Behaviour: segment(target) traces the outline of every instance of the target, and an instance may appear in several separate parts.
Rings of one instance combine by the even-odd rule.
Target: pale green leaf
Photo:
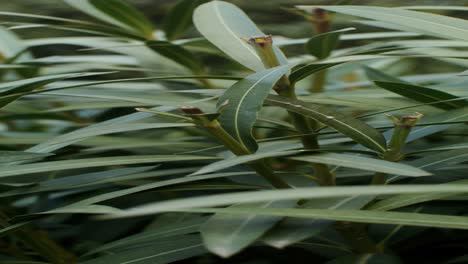
[[[171,162],[197,160],[212,160],[217,158],[212,157],[202,156],[178,155],[139,155],[135,156],[127,156],[105,157],[81,159],[67,160],[43,162],[20,165],[14,165],[5,167],[0,173],[0,177],[16,176],[20,176],[31,173],[36,173],[56,171],[72,169],[97,167],[117,165],[146,164],[146,163]]]
[[[368,6],[297,6],[297,8],[308,11],[310,11],[318,7],[327,10],[339,13],[361,17],[389,23],[402,26],[409,29],[413,32],[453,39],[468,40],[468,22],[464,20],[436,14],[423,12],[384,7]]]
[[[211,1],[196,8],[193,17],[194,24],[198,30],[204,37],[221,50],[236,61],[248,68],[255,71],[260,71],[265,69],[264,65],[254,49],[244,40],[253,37],[265,35],[250,19],[245,13],[234,5],[230,3],[222,1]],[[281,64],[286,64],[287,60],[281,51],[275,47],[274,50]]]
[[[313,162],[326,164],[347,167],[365,170],[399,175],[411,177],[427,176],[431,174],[419,168],[400,163],[393,162],[361,156],[355,155],[342,154],[332,153],[323,153],[319,154],[309,155],[293,157],[291,159],[303,161],[308,162]]]

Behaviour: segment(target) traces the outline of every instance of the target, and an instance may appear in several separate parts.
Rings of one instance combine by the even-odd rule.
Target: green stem
[[[191,117],[196,124],[204,128],[212,135],[216,138],[227,148],[236,155],[239,156],[252,154],[248,149],[234,139],[229,133],[224,130],[219,122],[215,118],[211,118],[203,113],[200,109],[193,107],[188,106],[181,109]],[[251,162],[247,164],[253,169],[260,175],[265,178],[268,182],[276,188],[291,188],[291,186],[278,176],[274,172],[265,162],[263,159],[258,161]]]
[[[422,114],[416,113],[412,115],[407,115],[400,118],[390,116],[394,123],[395,127],[390,141],[387,150],[384,154],[382,158],[384,160],[393,162],[397,162],[401,160],[403,156],[402,151],[406,143],[406,140],[410,133],[412,129],[416,124],[418,120],[422,117]],[[372,179],[371,184],[382,185],[386,183],[386,174],[384,173],[377,172]]]
[[[319,126],[319,123],[315,120],[308,118],[296,113],[288,112],[296,129],[302,134],[301,140],[305,149],[318,149],[320,148],[317,137],[314,133]],[[253,37],[248,40],[248,43],[253,46],[262,60],[265,67],[268,68],[276,67],[280,65],[279,61],[273,49],[272,40],[271,36],[262,36],[258,37]],[[319,185],[335,185],[335,176],[330,171],[327,165],[318,163],[312,163],[315,175],[319,180]],[[294,87],[291,84],[287,76],[283,76],[274,87],[275,92],[280,96],[293,99],[297,98]]]
[[[313,77],[313,83],[311,88],[310,86],[310,92],[315,93],[320,93],[324,91],[324,89],[326,81],[327,70],[325,69],[314,74]]]

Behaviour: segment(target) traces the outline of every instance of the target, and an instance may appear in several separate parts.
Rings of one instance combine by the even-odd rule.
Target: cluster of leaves
[[[466,205],[468,148],[466,124],[468,120],[467,79],[462,71],[467,67],[468,21],[440,14],[449,11],[466,12],[468,8],[459,6],[436,6],[386,7],[345,5],[348,1],[328,6],[295,6],[294,13],[303,16],[317,32],[312,37],[301,39],[273,36],[273,46],[268,51],[268,42],[258,44],[251,38],[269,39],[240,8],[225,1],[180,0],[167,15],[165,24],[157,28],[139,11],[123,0],[63,0],[91,17],[89,21],[22,13],[0,12],[5,27],[0,28],[0,104],[1,108],[0,158],[3,168],[0,172],[0,263],[229,263],[284,263],[283,255],[320,263],[465,263],[468,222]],[[68,36],[21,39],[16,32],[38,29],[54,32],[66,32]],[[203,37],[182,38],[193,24]],[[358,20],[333,21],[342,14]],[[264,54],[274,58],[275,65],[266,64]],[[55,53],[37,58],[43,49]]]

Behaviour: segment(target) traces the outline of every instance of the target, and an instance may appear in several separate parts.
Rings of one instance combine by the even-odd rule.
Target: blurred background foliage
[[[230,2],[238,6],[248,14],[266,33],[271,34],[284,35],[292,38],[299,37],[308,37],[312,33],[312,29],[306,25],[308,23],[301,17],[286,11],[285,8],[289,8],[298,4],[308,5],[335,4],[336,0],[272,0],[264,1],[242,0],[230,0]],[[42,15],[46,15],[78,19],[92,19],[81,12],[71,8],[61,0],[42,0],[38,1],[24,0],[7,1],[3,0],[0,3],[0,10],[13,12],[38,13]],[[164,19],[168,12],[175,4],[177,0],[132,0],[128,2],[137,8],[147,16],[157,27],[162,25]],[[359,5],[396,6],[415,5],[455,5],[464,6],[468,5],[468,0],[421,0],[415,1],[393,0],[355,0],[350,4]],[[41,36],[41,30],[34,31],[28,30],[24,30],[25,36]],[[451,16],[462,16],[462,12],[450,11],[445,13]],[[333,25],[339,29],[345,21],[336,20]],[[75,33],[67,32],[55,32],[55,34],[62,35],[76,35]],[[193,27],[187,34],[187,36],[198,35]],[[52,38],[50,30],[46,35]]]

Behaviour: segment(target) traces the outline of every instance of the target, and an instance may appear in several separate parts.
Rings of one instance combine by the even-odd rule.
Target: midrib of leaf
[[[334,118],[333,120],[347,127],[361,135],[362,135],[366,138],[376,146],[383,152],[384,152],[387,150],[383,147],[377,142],[370,137],[369,137],[365,134],[349,125]],[[319,112],[315,111],[311,109],[306,108],[301,105],[296,105],[292,103],[286,102],[286,104],[288,104],[293,105],[293,106],[304,110],[307,112],[311,112],[319,115],[325,117],[323,118],[328,118],[330,117]],[[285,103],[283,102],[272,99],[269,98],[268,100],[271,101],[279,102],[280,103]]]
[[[342,160],[335,158],[329,157],[325,157],[325,160],[328,160],[340,162]],[[402,170],[398,168],[397,169],[393,168],[395,171],[399,171],[400,173],[405,174],[406,170]],[[378,171],[377,168],[376,171]],[[378,161],[380,161],[379,159]]]
[[[254,83],[246,92],[241,98],[235,112],[235,120],[234,118],[235,126],[236,136],[241,143],[245,146],[247,145],[243,142],[243,141],[240,135],[240,132],[238,124],[240,110],[243,105],[244,100],[246,99],[249,94],[256,86],[259,83],[265,79],[269,76],[276,72],[280,70],[282,70],[282,68],[277,68],[279,69],[274,70],[261,78]]]
[[[196,245],[190,246],[183,248],[173,250],[162,253],[157,254],[141,258],[132,260],[130,261],[123,262],[120,264],[126,264],[133,263],[139,261],[148,259],[169,254],[176,252],[187,250],[189,249],[199,247],[204,245],[202,244],[198,244]]]
[[[436,164],[445,162],[450,160],[459,158],[464,156],[468,156],[468,153],[464,154],[455,156],[440,160],[438,160],[435,162],[434,162],[427,164],[424,165],[419,167],[419,168],[423,168]]]
[[[260,61],[261,61],[260,57],[249,47],[247,43],[246,43],[241,39],[238,38],[238,37],[227,25],[220,14],[218,4],[214,4],[215,9],[215,13],[218,18],[222,24],[232,36],[234,36],[235,39],[239,39],[240,42],[242,46],[243,46],[249,51],[251,55],[255,57]]]

